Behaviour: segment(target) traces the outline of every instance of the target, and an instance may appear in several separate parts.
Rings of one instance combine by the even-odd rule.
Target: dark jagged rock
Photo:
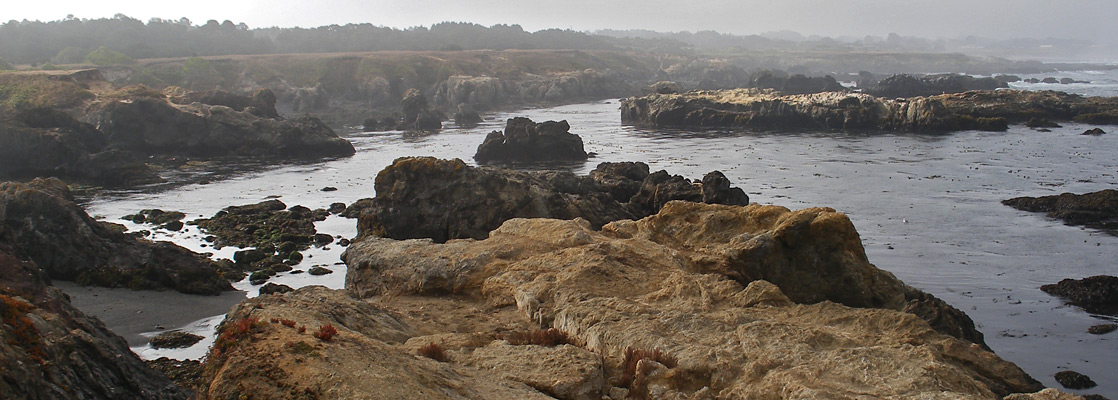
[[[703,177],[701,186],[702,202],[709,204],[721,204],[744,205],[749,204],[749,196],[740,188],[732,188],[729,180],[724,174],[719,171],[712,171]]]
[[[166,211],[158,209],[146,209],[134,214],[124,216],[121,218],[139,224],[145,223],[155,225],[165,225],[174,222],[180,221],[186,217],[184,213],[176,211]]]
[[[1087,389],[1092,388],[1097,386],[1097,383],[1087,376],[1083,374],[1069,370],[1056,373],[1055,376],[1056,381],[1066,388],[1076,390]]]
[[[1118,277],[1105,275],[1099,275],[1077,280],[1073,279],[1064,279],[1055,284],[1048,284],[1041,286],[1041,290],[1051,295],[1067,299],[1074,305],[1081,307],[1090,312],[1103,314],[1118,315]]]
[[[403,121],[398,128],[402,130],[415,130],[420,131],[441,129],[441,119],[434,113],[430,109],[426,97],[422,93],[415,89],[409,89],[404,95],[401,101],[401,105],[404,115]]]
[[[333,271],[329,269],[322,267],[318,266],[314,266],[307,271],[308,274],[317,276],[322,275],[330,274],[334,272]]]
[[[1118,190],[1108,189],[1097,192],[1088,193],[1080,195],[1067,193],[1058,195],[1037,197],[1020,197],[1001,201],[1006,205],[1020,210],[1034,212],[1045,212],[1048,217],[1059,219],[1070,225],[1080,225],[1105,231],[1109,233],[1118,235]]]
[[[336,203],[331,203],[327,210],[330,214],[334,215],[335,214],[339,214],[343,213],[346,209],[346,204],[338,202]]]
[[[233,289],[223,277],[226,272],[217,264],[203,256],[168,242],[151,242],[126,234],[116,226],[94,220],[75,204],[65,184],[55,179],[37,179],[29,183],[0,183],[0,243],[11,246],[16,255],[35,262],[52,278],[71,281],[86,285],[140,289],[171,289],[190,294],[214,294]]]
[[[378,120],[374,118],[366,118],[363,123],[363,130],[367,132],[372,132],[377,131],[380,125]]]
[[[968,315],[935,296],[906,285],[904,290],[905,304],[903,311],[916,315],[928,322],[936,331],[978,344],[989,350],[988,346],[984,341],[984,335],[979,331]]]
[[[1069,120],[1084,115],[1118,115],[1118,98],[1089,98],[1053,91],[1020,91],[1012,90],[978,91],[903,99],[882,99],[865,94],[832,92],[809,95],[783,95],[770,91],[751,89],[737,89],[720,91],[695,91],[680,95],[653,95],[622,100],[621,115],[623,123],[660,127],[709,128],[728,128],[782,131],[822,131],[845,130],[876,131],[926,131],[937,132],[967,130],[1004,131],[1010,123],[1024,122],[1030,119]]]
[[[195,360],[177,360],[164,357],[154,360],[146,360],[143,362],[153,369],[162,372],[176,384],[183,388],[191,389],[196,391],[203,386],[201,361]]]
[[[644,91],[648,93],[665,94],[675,94],[683,92],[682,87],[678,83],[669,81],[661,81],[651,85]]]
[[[797,74],[789,77],[783,84],[779,90],[783,93],[791,95],[798,94],[806,94],[826,92],[836,92],[845,91],[846,89],[832,77],[828,75],[821,77],[808,77],[801,74]]]
[[[146,366],[129,348],[126,341],[109,330],[97,319],[86,315],[71,305],[68,296],[49,285],[47,279],[33,262],[21,260],[8,248],[0,244],[0,315],[3,319],[0,328],[0,355],[0,397],[18,399],[188,399],[194,397],[192,393],[176,385],[164,375]]]
[[[526,172],[494,168],[474,168],[466,166],[461,160],[441,160],[429,157],[411,157],[396,159],[393,164],[378,173],[375,183],[376,197],[358,211],[356,205],[349,208],[360,213],[358,236],[372,235],[399,239],[430,238],[438,242],[459,238],[484,238],[504,221],[513,218],[555,218],[562,219],[585,218],[594,228],[619,219],[638,219],[656,212],[664,204],[672,200],[703,201],[702,186],[679,176],[672,176],[663,171],[648,175],[647,165],[637,163],[604,164],[589,176],[577,176],[568,172]],[[727,196],[725,200],[740,205],[747,199],[737,196]]]
[[[994,78],[976,78],[966,75],[949,74],[918,77],[904,74],[900,74],[880,81],[873,87],[864,92],[878,97],[901,98],[941,95],[939,94],[961,93],[966,91],[979,90],[991,91],[1000,88],[1008,88],[1008,83]]]
[[[1058,79],[1054,77],[1046,77],[1041,80],[1040,83],[1056,84],[1060,82],[1059,81]]]
[[[565,121],[548,121],[536,123],[524,116],[508,119],[504,132],[492,131],[478,147],[474,159],[482,163],[493,161],[523,161],[586,160],[588,156],[584,149],[582,139],[577,135],[569,133],[570,125]]]
[[[271,283],[267,283],[259,289],[259,295],[277,294],[281,294],[290,292],[295,290],[289,286],[280,284]]]
[[[149,343],[154,349],[167,349],[186,348],[192,346],[203,339],[205,337],[189,333],[178,331],[170,331],[161,334],[151,339]]]
[[[1102,135],[1107,133],[1107,132],[1098,127],[1090,129],[1084,131],[1082,135],[1088,135],[1097,136]]]

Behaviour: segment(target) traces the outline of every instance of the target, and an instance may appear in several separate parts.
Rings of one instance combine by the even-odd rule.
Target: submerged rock
[[[492,131],[478,147],[474,157],[479,163],[495,161],[547,161],[562,160],[571,161],[586,160],[589,155],[585,152],[581,136],[569,133],[570,125],[565,121],[548,121],[537,123],[525,117],[508,118],[503,134],[501,131]]]
[[[680,176],[672,176],[663,171],[649,175],[647,165],[637,163],[634,171],[614,164],[604,163],[588,176],[577,176],[568,172],[527,172],[494,168],[473,168],[458,160],[444,160],[428,157],[411,157],[396,159],[393,164],[378,173],[374,188],[378,197],[369,201],[352,204],[345,214],[359,213],[358,236],[379,236],[399,239],[426,238],[439,242],[460,238],[483,238],[505,221],[512,218],[584,218],[596,227],[620,219],[638,219],[656,212],[663,204],[671,200],[703,201],[703,187]],[[717,183],[719,189],[709,189],[711,201],[724,201],[742,206],[749,200],[740,189],[726,189]]]
[[[0,366],[0,392],[4,398],[49,399],[88,399],[111,398],[160,399],[194,399],[193,393],[174,384],[163,374],[149,368],[130,350],[125,340],[111,332],[97,319],[86,315],[71,305],[68,296],[47,284],[47,280],[35,263],[21,260],[6,245],[0,244],[0,329]]]
[[[85,285],[155,290],[168,288],[190,294],[214,294],[234,289],[224,277],[229,271],[205,257],[168,242],[152,242],[126,234],[116,225],[95,221],[74,203],[67,186],[57,179],[37,179],[29,183],[0,182],[0,244],[11,246],[15,255],[34,262],[53,279],[72,281]]]
[[[1045,212],[1048,217],[1059,219],[1070,225],[1081,225],[1096,229],[1100,229],[1112,234],[1118,234],[1118,190],[1107,189],[1100,191],[1080,195],[1069,193],[1064,193],[1059,195],[1035,197],[1021,197],[1003,200],[1003,204],[1020,210],[1034,212]]]

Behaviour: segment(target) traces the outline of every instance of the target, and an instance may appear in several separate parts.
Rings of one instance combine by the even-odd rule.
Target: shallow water
[[[211,215],[225,206],[255,203],[274,195],[287,204],[317,208],[373,196],[374,175],[397,157],[427,155],[468,161],[488,131],[502,128],[505,118],[524,115],[537,121],[566,119],[596,156],[588,162],[562,166],[582,175],[604,161],[644,161],[654,169],[695,178],[715,169],[724,172],[735,185],[746,190],[754,202],[781,205],[792,209],[825,206],[847,213],[859,231],[871,262],[911,285],[931,293],[970,314],[997,354],[1016,363],[1047,386],[1057,387],[1052,375],[1065,367],[1089,375],[1101,386],[1083,393],[1100,393],[1118,399],[1118,370],[1109,364],[1118,352],[1118,334],[1087,335],[1087,327],[1105,321],[1040,292],[1039,285],[1100,274],[1118,275],[1118,238],[1092,230],[1066,226],[1041,214],[1017,211],[999,203],[1006,198],[1095,191],[1118,186],[1118,132],[1100,136],[1079,135],[1091,125],[1069,124],[1045,133],[1014,125],[1008,132],[962,132],[950,134],[859,134],[837,133],[787,134],[671,131],[620,126],[617,100],[490,115],[486,123],[474,129],[447,129],[438,134],[417,136],[397,132],[355,133],[348,136],[359,152],[351,158],[317,163],[271,167],[215,177],[212,182],[146,192],[102,193],[87,203],[89,213],[111,221],[145,208],[185,211],[189,219]],[[346,266],[337,264],[341,248],[333,245],[311,251],[297,270],[320,264],[336,272],[321,277],[284,273],[271,281],[296,286],[316,284],[342,288]],[[318,224],[320,231],[349,238],[355,234],[354,221],[333,217]],[[156,232],[158,238],[169,239],[197,251],[208,251],[196,231],[172,234]],[[134,350],[143,357],[198,357],[205,353],[205,344],[175,354],[137,346]],[[213,319],[183,329],[212,334]],[[257,288],[243,281],[235,286],[254,296]],[[1118,96],[1114,86],[1090,91]],[[230,257],[233,248],[225,248],[215,256]],[[322,192],[325,186],[337,187],[338,191]]]

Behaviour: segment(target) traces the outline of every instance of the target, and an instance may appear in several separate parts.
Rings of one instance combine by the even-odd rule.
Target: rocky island
[[[830,131],[837,130],[870,131],[945,132],[967,130],[1005,131],[1010,123],[1023,123],[1034,118],[1062,121],[1075,120],[1080,122],[1106,124],[1118,120],[1118,98],[1096,98],[1051,91],[1022,91],[1012,90],[978,91],[904,98],[883,98],[861,93],[839,92],[793,95],[763,89],[736,89],[715,91],[694,91],[682,94],[655,94],[624,99],[621,105],[622,123],[644,126],[686,128],[723,128],[774,131]]]

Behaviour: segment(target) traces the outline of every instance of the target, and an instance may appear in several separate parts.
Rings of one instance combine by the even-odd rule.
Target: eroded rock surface
[[[1020,197],[1002,201],[1003,204],[1025,211],[1046,213],[1048,217],[1059,219],[1070,225],[1080,225],[1102,230],[1112,234],[1118,235],[1118,190],[1108,189],[1101,191],[1083,194],[1064,193],[1059,195],[1035,197]]]
[[[647,165],[602,163],[588,176],[577,176],[572,173],[551,171],[529,172],[492,168],[473,168],[458,160],[442,160],[430,157],[399,158],[378,174],[375,181],[376,199],[356,203],[347,209],[346,216],[359,215],[358,236],[381,236],[399,239],[429,238],[439,242],[460,238],[483,238],[505,221],[512,218],[584,218],[596,227],[621,219],[638,219],[656,212],[665,203],[671,200],[704,201],[704,189],[711,201],[742,205],[748,203],[748,197],[740,188],[729,188],[715,177],[712,186],[696,184],[680,176],[672,176],[663,170],[649,175]]]
[[[695,91],[684,94],[660,94],[624,99],[622,105],[621,116],[623,123],[662,127],[708,128],[729,128],[782,131],[794,130],[799,131],[865,130],[880,131],[948,131],[971,130],[1005,131],[1009,123],[1025,122],[1033,118],[1044,118],[1054,121],[1090,118],[1094,120],[1118,114],[1118,98],[1089,98],[1060,92],[1000,90],[994,91],[977,91],[902,99],[887,99],[859,93],[831,92],[803,95],[785,95],[772,91],[753,89],[735,89],[719,91]]]
[[[906,305],[905,285],[865,261],[857,237],[845,216],[823,208],[793,212],[776,206],[725,206],[671,201],[655,216],[636,221],[616,221],[597,231],[585,220],[517,219],[506,221],[485,240],[454,240],[440,245],[423,239],[403,240],[369,237],[350,246],[344,257],[349,267],[345,291],[313,288],[246,301],[228,315],[222,331],[248,325],[243,336],[207,359],[209,395],[226,398],[241,393],[343,397],[357,393],[370,398],[429,397],[536,398],[581,399],[628,393],[664,398],[872,397],[876,398],[999,399],[1013,392],[1036,392],[1041,387],[1015,366],[975,344],[939,333],[920,317],[899,310]],[[575,344],[513,346],[501,337],[549,326],[566,333]],[[627,381],[622,363],[628,348],[661,351],[664,363],[643,358]],[[811,299],[819,291],[849,303],[889,305],[882,308],[852,307],[824,299],[801,305],[795,299]],[[784,251],[754,264],[740,257],[750,248]],[[311,333],[329,324],[339,332],[329,340],[316,339]],[[435,344],[445,356],[441,362],[417,354]],[[834,290],[825,289],[819,281],[831,281]],[[791,254],[819,255],[814,261]]]
[[[66,185],[57,179],[37,179],[28,183],[0,182],[0,243],[11,247],[16,256],[33,261],[53,279],[67,280],[89,285],[138,289],[171,289],[190,294],[214,294],[234,289],[224,277],[226,272],[220,265],[203,256],[168,242],[152,242],[123,233],[123,227],[94,220],[75,204]]]
[[[1041,290],[1051,295],[1068,299],[1073,304],[1079,306],[1090,312],[1118,315],[1118,277],[1106,275],[1099,275],[1080,279],[1064,279],[1057,283],[1042,285]]]
[[[4,245],[0,245],[0,368],[0,397],[18,399],[193,399],[192,393],[177,386],[162,374],[147,367],[129,348],[125,340],[111,332],[97,319],[86,315],[72,306],[66,294],[48,285],[47,279],[33,262],[21,261]]]

